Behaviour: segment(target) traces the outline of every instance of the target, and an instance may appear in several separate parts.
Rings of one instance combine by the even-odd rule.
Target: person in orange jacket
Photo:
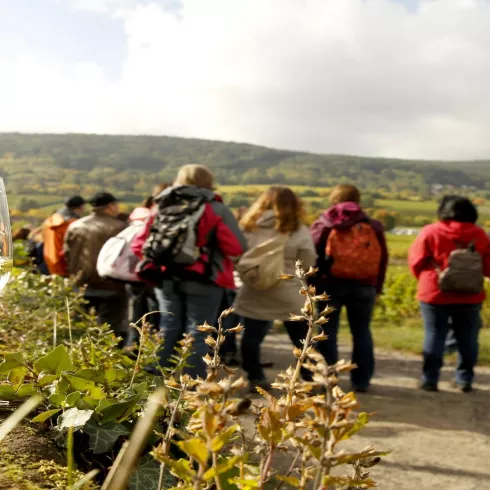
[[[43,226],[44,252],[44,259],[51,275],[55,275],[66,276],[67,274],[65,261],[63,255],[63,247],[65,234],[70,224],[80,218],[83,213],[86,202],[81,196],[73,196],[65,201],[65,206],[56,212],[56,213],[46,220]]]

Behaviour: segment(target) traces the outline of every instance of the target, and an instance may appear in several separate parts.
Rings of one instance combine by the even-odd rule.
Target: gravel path
[[[490,489],[490,368],[478,368],[474,393],[462,394],[450,386],[454,366],[447,366],[444,371],[439,393],[426,393],[417,389],[421,361],[417,356],[381,351],[377,353],[376,375],[370,393],[358,395],[362,411],[376,412],[374,419],[365,430],[348,443],[359,450],[371,443],[379,450],[393,451],[373,473],[373,478],[379,482],[378,488],[388,490],[412,490],[433,489],[456,490]],[[291,347],[286,335],[279,333],[268,336],[263,351],[264,362],[274,362],[274,368],[267,370],[271,380],[278,371],[286,369],[292,361]],[[344,358],[348,358],[349,352],[345,345],[341,350]],[[343,382],[344,388],[348,389],[348,384]]]

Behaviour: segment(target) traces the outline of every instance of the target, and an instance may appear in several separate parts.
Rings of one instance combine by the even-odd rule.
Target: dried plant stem
[[[315,305],[311,295],[308,289],[308,285],[304,277],[300,279],[303,288],[306,292],[308,303],[311,310],[309,317],[304,319],[308,321],[308,329],[301,354],[297,361],[295,369],[290,381],[288,390],[286,406],[291,406],[296,384],[300,375],[302,365],[304,364],[314,331],[316,318]]]
[[[68,298],[65,298],[65,301],[67,313],[67,321],[69,334],[70,348],[70,352],[72,355],[73,349],[72,328],[71,323],[71,319],[70,306]]]
[[[164,450],[165,455],[167,455],[170,441],[173,436],[174,425],[178,412],[182,398],[188,385],[184,384],[181,390],[178,398],[173,409],[169,423],[163,440],[161,446]],[[160,468],[159,480],[158,485],[158,490],[162,490],[164,482],[165,463],[161,463]]]
[[[286,474],[284,475],[286,478],[289,477],[296,467],[296,465],[299,459],[302,454],[302,450],[299,450],[296,455],[291,464]],[[281,481],[275,490],[280,490],[284,484],[286,482],[282,481]]]

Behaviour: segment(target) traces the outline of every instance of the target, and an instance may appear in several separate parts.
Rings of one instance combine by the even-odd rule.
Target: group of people
[[[272,267],[280,267],[280,273],[294,274],[297,261],[301,261],[305,269],[315,266],[320,270],[311,280],[318,292],[326,292],[330,297],[328,304],[334,308],[328,323],[322,326],[329,339],[318,342],[316,347],[330,365],[338,361],[337,336],[342,310],[345,306],[353,342],[352,360],[358,367],[351,372],[352,389],[362,393],[369,389],[375,366],[374,349],[370,323],[377,298],[382,292],[388,261],[388,253],[382,224],[368,217],[362,209],[360,191],[352,185],[338,185],[331,193],[327,210],[310,227],[306,227],[301,199],[289,187],[270,187],[249,209],[232,212],[216,192],[214,176],[208,168],[196,164],[181,167],[174,184],[157,186],[150,197],[129,216],[129,223],[120,219],[117,199],[109,193],[99,193],[87,203],[77,195],[43,225],[44,258],[50,273],[75,277],[77,287],[84,287],[88,306],[96,309],[100,322],[109,324],[117,335],[125,339],[126,347],[138,343],[136,331],[127,327],[145,314],[161,335],[164,344],[159,356],[160,367],[168,367],[178,342],[186,332],[195,339],[187,370],[192,377],[206,377],[206,366],[203,359],[209,351],[205,333],[196,327],[207,323],[214,326],[221,311],[233,305],[235,313],[224,320],[227,329],[241,322],[244,326],[240,349],[241,365],[248,375],[251,391],[269,387],[260,346],[275,321],[282,321],[294,347],[301,348],[308,329],[307,322],[290,322],[291,314],[300,314],[304,301],[299,280],[279,281]],[[422,389],[436,392],[443,359],[445,342],[451,329],[460,353],[455,381],[464,392],[471,391],[477,357],[481,305],[484,299],[483,276],[490,276],[490,242],[483,230],[475,224],[478,216],[475,206],[466,198],[451,195],[443,200],[439,209],[439,222],[423,229],[410,250],[409,264],[419,283],[419,296],[425,329]],[[99,275],[97,264],[101,251],[108,240],[121,234],[128,227],[136,226],[128,244],[135,264],[133,268],[139,280],[126,283]],[[236,361],[236,337],[230,334],[222,348],[223,358]],[[92,213],[82,218],[85,204],[91,205]],[[304,368],[301,374],[306,381],[311,379],[311,373]]]

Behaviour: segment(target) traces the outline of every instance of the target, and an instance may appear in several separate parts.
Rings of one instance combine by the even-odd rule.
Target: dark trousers
[[[425,334],[423,352],[423,369],[422,382],[436,385],[439,380],[440,371],[442,367],[446,340],[449,330],[452,329],[458,350],[458,363],[456,373],[456,382],[461,385],[471,385],[474,377],[474,368],[477,362],[478,354],[478,337],[481,326],[481,304],[435,305],[421,302],[421,311],[424,323]],[[453,324],[448,323],[450,317]]]
[[[152,287],[145,284],[128,284],[126,288],[129,304],[129,310],[128,314],[129,318],[129,322],[134,324],[140,321],[146,314],[153,312],[159,312],[158,303]],[[139,334],[136,329],[129,326],[128,334],[126,340],[126,345],[130,346],[135,343],[139,343]],[[155,331],[158,330],[160,317],[159,313],[154,313],[146,317],[146,322],[152,326]]]
[[[236,337],[237,337],[235,333],[225,335],[225,340],[220,350],[220,355],[234,357],[238,351]],[[220,314],[225,310],[232,307],[237,293],[234,290],[226,289],[223,292],[223,296],[221,305],[219,311]],[[242,321],[236,314],[232,314],[223,320],[223,328],[225,331],[235,327]]]
[[[266,335],[272,327],[273,321],[256,320],[248,318],[244,318],[244,325],[245,329],[243,335],[241,345],[242,364],[243,368],[248,374],[249,379],[253,381],[260,381],[265,379],[265,376],[261,359],[261,345]],[[303,349],[303,342],[306,337],[308,329],[306,322],[291,322],[285,321],[284,325],[294,346],[300,349]],[[320,342],[314,347],[325,357],[326,355],[326,342]],[[311,381],[312,373],[308,370],[302,367],[301,372],[302,378],[306,381]]]
[[[111,295],[105,295],[101,296],[93,295],[86,295],[85,298],[88,302],[87,309],[95,309],[99,324],[108,324],[117,336],[125,339],[128,331],[128,299],[125,291],[118,291]]]
[[[339,282],[335,287],[328,291],[330,298],[329,303],[317,305],[323,310],[328,304],[336,309],[329,317],[329,322],[324,326],[324,330],[328,337],[325,356],[329,365],[334,365],[339,361],[337,339],[342,307],[346,308],[353,343],[352,362],[358,366],[351,373],[351,381],[354,388],[367,389],[374,373],[375,364],[373,339],[369,329],[376,298],[376,291],[374,287],[350,282],[343,283]]]

